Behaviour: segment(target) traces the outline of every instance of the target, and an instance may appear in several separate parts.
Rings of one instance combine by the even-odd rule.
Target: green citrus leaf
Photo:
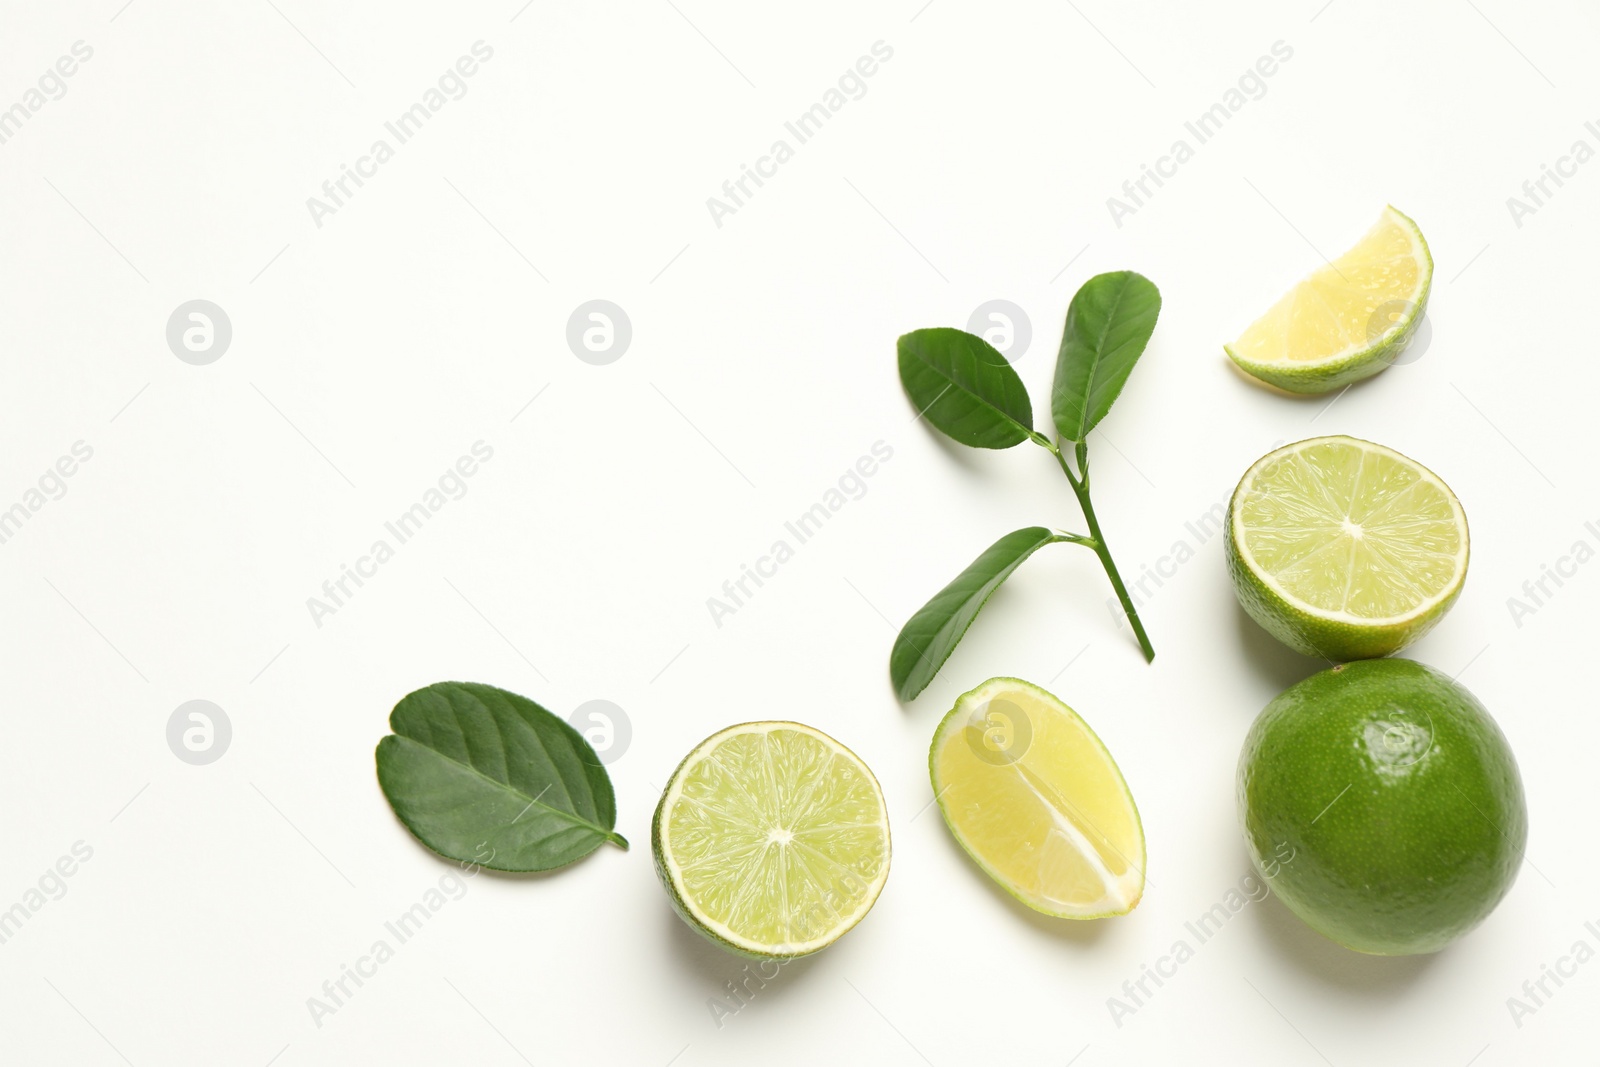
[[[1054,542],[1072,540],[1042,527],[1031,527],[1009,533],[992,545],[916,613],[900,631],[891,653],[891,679],[900,700],[910,701],[923,691],[947,660],[991,594],[1037,549]]]
[[[1068,311],[1052,388],[1052,416],[1062,439],[1081,443],[1108,412],[1149,341],[1159,314],[1162,299],[1154,283],[1133,271],[1099,274],[1084,284],[1074,297]]]
[[[502,871],[539,871],[562,867],[586,855],[608,841],[625,849],[628,842],[613,831],[616,815],[612,785],[595,751],[573,727],[531,700],[489,685],[443,681],[406,695],[389,717],[392,734],[381,739],[376,754],[379,784],[401,822],[427,847],[447,857]]]
[[[1009,448],[1033,436],[1031,402],[1022,381],[1005,357],[980,337],[953,328],[930,328],[902,335],[898,342],[898,366],[903,385],[914,406],[931,425],[953,439],[968,446],[995,449]]]

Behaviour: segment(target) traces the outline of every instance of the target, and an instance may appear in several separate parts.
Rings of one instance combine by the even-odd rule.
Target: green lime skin
[[[1483,922],[1511,888],[1521,864],[1527,833],[1527,812],[1521,779],[1509,743],[1485,708],[1471,693],[1437,670],[1403,658],[1355,661],[1319,673],[1286,690],[1266,706],[1247,735],[1238,766],[1237,797],[1240,820],[1252,861],[1278,898],[1313,929],[1354,951],[1380,955],[1405,955],[1436,952]]]

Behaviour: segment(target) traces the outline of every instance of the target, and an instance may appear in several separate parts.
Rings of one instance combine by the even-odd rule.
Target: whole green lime
[[[1399,955],[1435,952],[1477,926],[1507,893],[1519,871],[1528,830],[1521,778],[1508,742],[1480,701],[1440,671],[1403,658],[1356,661],[1318,673],[1283,692],[1264,708],[1246,738],[1238,767],[1237,792],[1240,821],[1253,862],[1280,900],[1312,928],[1350,949],[1370,954]]]

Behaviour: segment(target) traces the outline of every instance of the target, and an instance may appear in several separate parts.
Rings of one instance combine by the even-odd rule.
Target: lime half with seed
[[[1293,649],[1337,662],[1385,656],[1406,647],[1436,625],[1458,597],[1468,568],[1469,541],[1466,517],[1455,495],[1435,473],[1390,448],[1349,437],[1332,436],[1301,441],[1268,454],[1247,470],[1232,498],[1224,530],[1228,565],[1240,604],[1256,622]]]
[[[857,924],[873,906],[887,878],[890,860],[890,834],[884,798],[874,775],[854,753],[821,731],[798,723],[769,721],[733,725],[707,738],[682,761],[664,791],[653,820],[652,837],[656,870],[681,918],[703,935],[733,952],[764,959],[804,956],[830,945]]]

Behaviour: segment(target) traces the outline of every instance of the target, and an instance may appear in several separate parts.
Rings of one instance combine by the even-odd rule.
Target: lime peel
[[[1259,714],[1242,747],[1236,782],[1239,819],[1252,860],[1276,896],[1313,929],[1354,951],[1385,956],[1435,952],[1482,923],[1509,891],[1522,864],[1529,820],[1521,777],[1509,744],[1492,717],[1470,692],[1443,673],[1403,658],[1353,662],[1318,673],[1281,693]]]

